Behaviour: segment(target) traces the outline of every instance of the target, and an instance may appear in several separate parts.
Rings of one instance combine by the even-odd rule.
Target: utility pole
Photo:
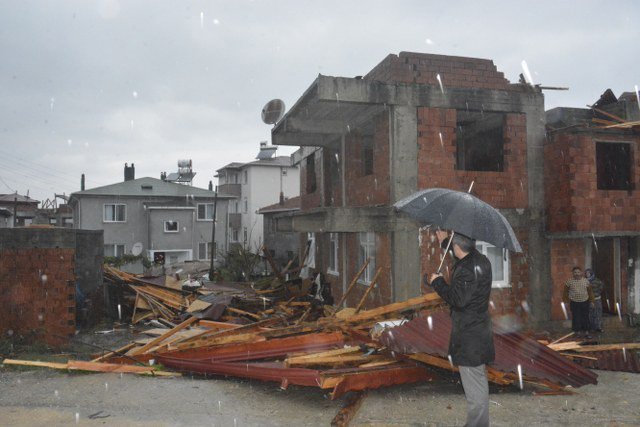
[[[210,261],[209,280],[213,282],[214,278],[215,269],[214,262],[216,245],[215,244],[216,219],[217,201],[218,191],[218,187],[216,184],[215,189],[213,208],[212,229],[212,237],[211,248]]]

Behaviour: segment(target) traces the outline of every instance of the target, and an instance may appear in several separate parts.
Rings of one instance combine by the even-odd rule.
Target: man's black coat
[[[448,285],[442,277],[436,278],[431,284],[442,299],[448,303],[451,308],[452,328],[449,347],[449,352],[455,365],[464,366],[476,366],[493,362],[495,356],[491,318],[488,311],[492,279],[491,266],[489,260],[474,248],[469,254],[455,263],[452,274],[452,284]]]

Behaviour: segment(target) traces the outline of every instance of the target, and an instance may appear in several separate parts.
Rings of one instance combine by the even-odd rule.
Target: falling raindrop
[[[521,364],[518,364],[517,367],[518,374],[519,380],[519,386],[522,391],[523,388],[523,383],[522,368]]]
[[[122,315],[121,304],[119,304],[117,305],[118,313],[118,318],[120,322],[122,319]]]
[[[108,391],[108,387],[109,387],[107,382],[106,381],[104,385],[105,387],[105,391],[109,392]]]
[[[496,308],[494,303],[491,299],[489,302],[489,304],[492,310],[495,310]]]
[[[85,148],[88,148],[89,146],[89,142],[85,142],[84,145]]]
[[[72,141],[73,140],[69,139],[67,141],[68,146],[71,146],[72,145]]]
[[[214,18],[213,21],[214,25],[219,25],[220,23],[220,21],[219,20]]]
[[[625,363],[627,362],[626,350],[625,347],[622,347],[623,358]]]
[[[349,134],[350,132],[350,125],[347,125],[347,130]]]
[[[439,84],[441,92],[444,94],[444,90],[442,81],[440,75],[441,74],[436,74],[436,78]]]
[[[204,26],[204,12],[201,11],[200,14],[200,23],[202,29]]]
[[[452,360],[452,356],[449,354],[447,357],[452,368],[453,367],[454,367],[453,361]]]
[[[38,316],[37,316],[39,321],[42,322],[43,320],[43,316],[42,314],[38,314]]]
[[[218,401],[218,411],[221,412],[221,401]]]
[[[59,398],[59,392],[58,390],[54,390],[54,394],[55,398]]]
[[[622,321],[621,312],[620,303],[618,302],[616,302],[616,310],[620,321]]]
[[[565,303],[563,302],[561,302],[561,307],[566,321],[567,319],[568,321],[568,315]]]
[[[522,60],[521,65],[524,72],[524,76],[527,83],[533,86],[534,84],[532,77],[527,64],[525,60]]]
[[[50,100],[50,109],[52,112],[54,108],[55,98],[52,97]],[[637,89],[637,86],[636,87]]]
[[[135,128],[134,127],[134,120],[131,120],[130,123],[131,129]]]
[[[435,43],[429,38],[428,37],[425,41],[426,44],[428,45],[432,45]],[[637,86],[636,87],[637,89]]]
[[[75,423],[78,424],[79,422],[80,415],[77,411],[75,414]]]
[[[598,247],[596,239],[594,233],[590,233],[592,234],[592,237],[594,245],[596,252],[598,252]]]
[[[427,318],[427,322],[428,324],[429,330],[433,330],[433,321],[432,316],[429,315]]]
[[[635,87],[636,97],[639,109],[640,109],[640,93],[638,85],[633,86]]]
[[[133,98],[136,98],[136,100],[138,96],[138,92],[137,91],[133,91],[132,94]]]
[[[42,274],[41,276],[41,280],[42,284],[45,284],[46,283],[48,278],[46,274]]]
[[[439,136],[440,142],[442,147],[444,147],[443,141],[443,137],[441,132],[439,132]]]
[[[340,102],[339,95],[336,91],[335,97],[336,95],[336,99],[338,103]]]
[[[523,309],[526,313],[528,313],[530,312],[530,308],[528,302],[525,300],[524,299],[521,303],[521,305]]]

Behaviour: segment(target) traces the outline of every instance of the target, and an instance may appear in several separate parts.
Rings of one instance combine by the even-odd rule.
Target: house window
[[[55,225],[57,223],[57,219],[55,218],[49,218],[49,224],[51,225]]]
[[[374,174],[373,173],[373,165],[374,161],[373,150],[373,137],[368,135],[362,137],[362,154],[363,176]]]
[[[200,242],[198,246],[198,259],[201,260],[209,260],[211,256],[211,242]]]
[[[103,222],[126,222],[126,204],[105,204],[103,212]]]
[[[73,218],[64,218],[63,221],[64,224],[67,225],[73,225]]]
[[[596,147],[597,184],[599,190],[632,190],[631,179],[631,163],[632,165],[630,144],[626,143],[613,143],[597,142]]]
[[[200,204],[200,202],[197,206],[197,219],[200,221],[211,221],[213,218],[213,203]]]
[[[502,172],[504,168],[504,113],[457,110],[456,135],[457,170],[478,171],[493,171]]]
[[[244,184],[247,184],[248,182],[248,172],[246,169],[243,174],[244,178]]]
[[[487,257],[491,263],[492,273],[492,288],[502,288],[509,287],[510,269],[509,252],[485,242],[477,241],[476,244],[476,249]]]
[[[179,225],[177,221],[164,221],[164,232],[171,233],[177,233],[179,230]]]
[[[243,230],[243,240],[245,244],[248,240],[248,234],[247,227],[244,227]]]
[[[104,247],[104,256],[107,257],[120,257],[124,255],[125,253],[125,245],[123,244],[105,244]]]
[[[239,230],[235,228],[233,230],[232,228],[232,233],[231,240],[234,242],[238,242],[239,240]]]
[[[328,271],[329,273],[338,274],[338,233],[329,233],[329,262]]]
[[[311,154],[306,160],[306,193],[309,194],[315,192],[317,187],[316,179],[315,162],[315,155]]]
[[[376,258],[375,234],[372,232],[358,232],[359,247],[358,260],[360,267],[369,257],[370,261],[359,280],[361,283],[368,284],[372,281],[376,266],[375,256]]]
[[[248,199],[246,198],[244,198],[244,209],[243,207],[244,213],[248,213]]]

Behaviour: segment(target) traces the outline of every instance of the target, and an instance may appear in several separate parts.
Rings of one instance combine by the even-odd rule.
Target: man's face
[[[581,269],[577,268],[575,269],[574,269],[572,273],[573,273],[573,278],[575,279],[579,279],[583,277],[583,274]]]

